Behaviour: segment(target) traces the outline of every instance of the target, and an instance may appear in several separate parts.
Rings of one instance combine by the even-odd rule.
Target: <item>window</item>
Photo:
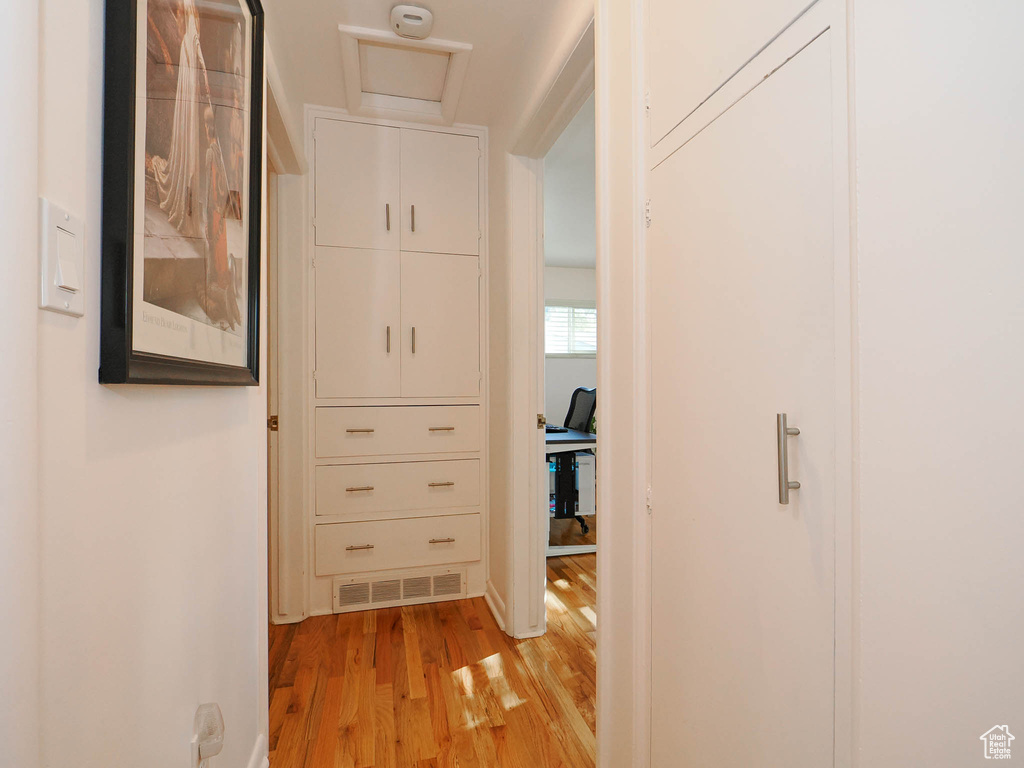
[[[597,335],[596,308],[592,306],[579,306],[562,303],[545,306],[545,354],[549,356],[595,356],[597,349]]]

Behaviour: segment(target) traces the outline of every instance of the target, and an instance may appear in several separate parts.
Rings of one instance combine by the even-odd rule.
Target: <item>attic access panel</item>
[[[411,119],[449,125],[453,123],[472,47],[468,44],[433,39],[413,40],[400,37],[391,32],[343,25],[339,27],[342,45],[343,69],[348,110],[351,114],[394,119]]]

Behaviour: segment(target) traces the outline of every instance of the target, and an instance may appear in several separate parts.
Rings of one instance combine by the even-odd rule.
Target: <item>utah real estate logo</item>
[[[1011,746],[1010,742],[1015,738],[1009,731],[1007,725],[996,725],[979,738],[984,742],[984,755],[986,759],[1010,759],[1011,755]]]

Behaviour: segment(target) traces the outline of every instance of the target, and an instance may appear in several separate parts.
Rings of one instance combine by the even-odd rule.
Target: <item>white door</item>
[[[401,396],[406,397],[459,397],[478,396],[480,391],[479,258],[472,256],[441,254],[403,253],[401,258],[402,368]]]
[[[480,153],[478,137],[403,129],[401,135],[402,251],[479,255],[479,173]]]
[[[649,0],[648,62],[650,75],[651,139],[655,144],[659,141],[755,56],[763,45],[781,32],[811,4],[808,0],[762,0],[740,3],[717,0]]]
[[[320,118],[316,120],[315,139],[315,223],[316,245],[398,250],[400,243],[400,140],[400,129]]]
[[[835,384],[833,194],[830,50],[826,33],[651,172],[651,182],[652,458],[653,515],[652,574],[652,766],[821,768],[833,764],[834,637]],[[801,483],[785,507],[779,501],[776,415],[782,411],[801,434],[787,438],[790,478]]]
[[[398,252],[355,249],[317,248],[316,253],[315,284],[315,311],[316,397],[321,398],[352,397],[398,397],[401,393],[400,310],[400,258]]]

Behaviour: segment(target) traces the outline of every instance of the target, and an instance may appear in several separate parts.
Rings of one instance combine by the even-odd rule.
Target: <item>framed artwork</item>
[[[251,385],[258,384],[262,178],[263,72],[263,12],[259,0],[106,0],[106,20],[102,228],[101,343],[100,383]]]

